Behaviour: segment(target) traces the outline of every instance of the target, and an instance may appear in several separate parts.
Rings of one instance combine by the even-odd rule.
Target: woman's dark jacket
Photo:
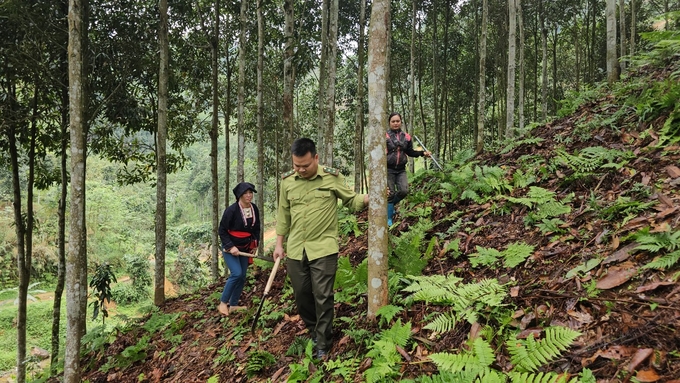
[[[407,156],[414,157],[420,157],[424,155],[424,151],[418,151],[414,150],[410,135],[400,130],[393,130],[391,129],[386,132],[387,153],[387,166],[388,170],[397,171],[404,171],[408,160]]]
[[[252,218],[246,220],[247,225],[244,224],[244,220],[238,202],[236,202],[228,207],[224,212],[220,222],[218,233],[220,237],[223,249],[228,252],[234,245],[241,250],[246,250],[251,241],[255,240],[259,240],[260,234],[260,218],[259,211],[256,205],[252,204],[255,220],[254,225]],[[230,229],[232,231],[239,231],[251,233],[251,237],[245,238],[238,238],[229,234]]]

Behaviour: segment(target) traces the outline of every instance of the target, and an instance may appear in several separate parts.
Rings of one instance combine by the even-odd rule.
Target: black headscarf
[[[246,191],[251,190],[255,193],[257,192],[254,185],[251,183],[245,182],[241,182],[234,187],[233,192],[237,200],[243,195]]]

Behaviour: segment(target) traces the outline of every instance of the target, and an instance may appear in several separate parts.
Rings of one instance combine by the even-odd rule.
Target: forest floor
[[[519,337],[540,333],[543,326],[565,326],[581,333],[574,344],[544,370],[576,373],[587,366],[599,382],[680,382],[680,286],[678,282],[680,262],[673,262],[667,270],[643,269],[657,254],[640,248],[631,235],[646,227],[650,233],[677,232],[680,219],[680,145],[658,146],[658,130],[668,116],[660,115],[655,121],[641,122],[634,114],[623,111],[610,95],[583,104],[575,113],[531,130],[531,136],[543,139],[539,142],[521,144],[504,154],[490,153],[477,157],[478,164],[518,170],[520,159],[529,156],[551,160],[560,149],[572,154],[591,146],[630,151],[636,156],[620,168],[568,182],[575,175],[562,168],[550,172],[536,168],[534,185],[552,191],[571,208],[563,217],[557,233],[546,233],[524,222],[528,209],[518,204],[502,210],[493,202],[478,204],[468,199],[448,200],[443,193],[421,204],[430,209],[434,227],[426,233],[425,243],[436,237],[433,254],[424,271],[424,275],[454,274],[468,282],[491,279],[511,285],[508,303],[517,309],[510,324],[522,332]],[[291,376],[290,364],[301,363],[301,357],[286,353],[298,337],[306,336],[306,329],[292,305],[290,296],[281,296],[287,285],[286,267],[279,267],[263,317],[278,311],[286,314],[269,316],[265,324],[270,331],[262,341],[263,328],[251,335],[250,326],[270,270],[256,266],[251,271],[253,278],[243,293],[242,302],[250,309],[224,318],[216,309],[223,281],[193,294],[170,299],[159,309],[165,314],[178,316],[180,340],[160,332],[152,334],[142,356],[123,367],[111,365],[139,344],[141,329],[121,333],[105,347],[83,357],[84,378],[91,382],[204,382],[215,376],[221,382],[284,382]],[[401,379],[412,379],[438,371],[427,355],[437,352],[455,352],[466,347],[466,343],[480,328],[464,321],[448,332],[438,333],[423,328],[432,318],[432,307],[417,301],[397,315],[403,321],[412,323],[412,342],[408,349],[401,350]],[[355,303],[336,303],[336,317],[356,318],[355,322],[336,321],[331,360],[350,354],[365,356],[368,346],[343,334],[349,327],[379,332],[379,325],[367,319],[365,298]],[[531,256],[517,267],[471,267],[469,256],[480,247],[502,250],[519,240],[535,247]],[[343,239],[340,255],[356,265],[367,256],[368,242],[365,233]],[[274,354],[276,362],[253,375],[247,371],[248,358],[255,350]],[[401,211],[389,233],[395,237],[406,232],[420,220]],[[612,207],[644,192],[645,209],[616,210]],[[434,174],[411,186],[414,192],[420,189],[436,190],[441,181]],[[679,69],[677,64],[642,75],[663,80]],[[582,128],[588,121],[602,121],[605,116],[618,116],[609,126],[596,124],[587,131]],[[372,360],[364,358],[352,380],[359,383]],[[509,369],[509,357],[499,353],[494,364],[500,371]],[[459,238],[460,256],[451,257],[446,245]],[[463,227],[450,233],[454,222],[444,219],[456,213]],[[359,226],[366,228],[367,213],[358,214]],[[306,367],[313,371],[324,366],[310,362]],[[612,208],[609,214],[602,214],[595,206]],[[527,191],[515,189],[511,195],[519,198]],[[326,381],[342,382],[348,379],[328,376]]]

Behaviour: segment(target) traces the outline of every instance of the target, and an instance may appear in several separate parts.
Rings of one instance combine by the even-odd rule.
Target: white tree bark
[[[620,46],[620,57],[626,56],[625,49],[626,51],[625,36],[626,36],[625,29],[625,0],[619,0],[619,24]],[[626,63],[624,60],[620,60],[620,73],[624,72],[626,67]]]
[[[369,169],[370,177],[369,186],[368,271],[368,317],[374,320],[378,309],[388,303],[388,288],[387,281],[388,259],[388,243],[386,193],[387,189],[386,160],[385,122],[387,118],[387,65],[387,48],[390,8],[390,0],[373,0],[369,29],[368,58],[368,92],[369,114],[368,118],[369,138]]]
[[[366,0],[360,0],[359,37],[357,52],[358,61],[357,76],[356,115],[355,122],[354,153],[355,157],[354,176],[354,188],[355,192],[360,193],[362,189],[362,178],[364,167],[364,159],[365,157],[363,148],[364,134],[364,78],[365,48],[364,50],[365,38]]]
[[[263,115],[264,111],[263,104],[263,67],[264,45],[264,24],[262,12],[262,0],[257,0],[257,14],[258,36],[257,82],[257,145],[258,151],[257,168],[258,172],[257,177],[257,186],[261,192],[257,194],[257,204],[260,209],[264,209],[264,192],[265,188],[264,181],[264,151],[263,134],[264,128]],[[258,238],[258,243],[263,244],[264,226],[264,220],[260,219],[258,224],[260,225],[260,238]],[[263,255],[264,246],[259,246],[258,250],[260,255]]]
[[[521,0],[516,0],[518,21],[519,37],[519,78],[518,101],[518,129],[523,130],[525,122],[524,112],[525,80],[525,72],[524,49],[525,47],[523,15],[521,5]]]

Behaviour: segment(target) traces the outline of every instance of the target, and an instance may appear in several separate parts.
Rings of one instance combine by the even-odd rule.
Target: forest
[[[399,381],[671,381],[678,378],[677,319],[677,196],[679,127],[678,36],[680,2],[668,0],[542,0],[282,1],[231,2],[209,1],[6,1],[0,5],[0,130],[0,222],[0,288],[2,339],[12,341],[12,355],[0,354],[0,367],[20,383],[33,379],[68,381]],[[224,277],[217,234],[218,217],[232,201],[231,187],[244,179],[257,185],[256,202],[263,209],[262,233],[273,226],[281,175],[291,168],[289,146],[299,136],[316,140],[322,164],[339,169],[356,191],[370,193],[369,212],[355,216],[339,208],[341,250],[336,298],[340,303],[338,344],[325,364],[311,359],[308,342],[297,332],[285,272],[276,279],[277,305],[270,304],[256,339],[244,334],[252,312],[242,314],[238,327],[215,314],[216,292]],[[385,227],[385,161],[368,155],[372,149],[384,149],[388,112],[402,114],[405,131],[419,137],[443,167],[442,171],[422,160],[412,161],[409,175],[415,190],[382,241],[374,231]],[[173,376],[156,353],[171,355],[178,347],[211,360],[200,372],[191,361]],[[198,340],[183,327],[209,309],[201,320],[213,335],[209,346],[190,350]],[[135,318],[115,318],[110,302],[146,308],[141,334]],[[366,277],[384,278],[389,300],[371,307]],[[258,261],[248,282],[248,298],[255,304],[269,265]],[[31,371],[34,347],[47,349],[49,364],[44,371]],[[46,288],[54,298],[39,316],[30,305]],[[377,253],[390,255],[389,270],[374,267]],[[648,337],[607,338],[633,329]],[[601,319],[612,314],[619,326]],[[580,347],[577,353],[562,355],[571,347]]]

